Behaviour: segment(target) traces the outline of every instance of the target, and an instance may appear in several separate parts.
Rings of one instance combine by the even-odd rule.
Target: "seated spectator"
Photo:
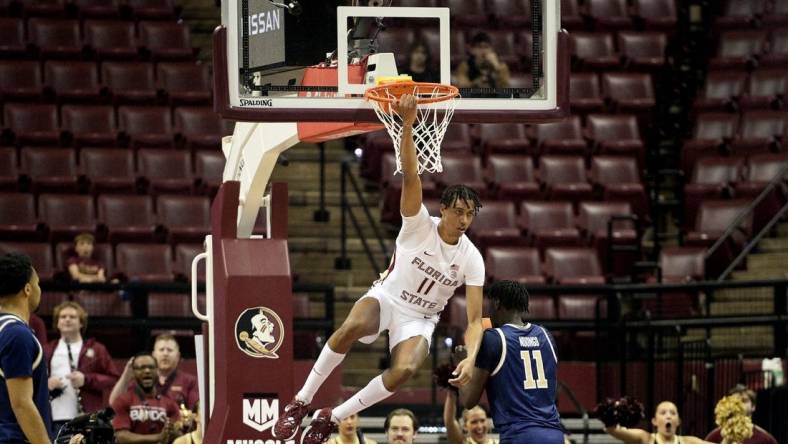
[[[174,401],[167,397],[157,394],[155,385],[157,364],[155,358],[147,353],[142,353],[132,358],[131,364],[134,375],[135,385],[111,403],[115,413],[112,423],[115,430],[117,444],[136,443],[169,443],[177,436],[174,425],[180,417],[180,411]]]
[[[85,412],[94,412],[105,408],[103,400],[104,391],[113,387],[120,373],[116,368],[109,353],[104,345],[92,338],[84,340],[82,335],[87,325],[88,315],[82,306],[75,302],[67,301],[56,306],[53,312],[53,324],[60,334],[59,338],[47,343],[44,350],[49,361],[50,375],[48,380],[53,418],[53,432],[55,436],[64,424]]]
[[[457,394],[452,390],[448,390],[444,405],[443,416],[449,444],[497,444],[498,440],[489,437],[490,423],[486,411],[480,406],[476,406],[470,409],[464,409],[462,413],[462,419],[463,423],[462,428],[456,418],[457,402]]]
[[[377,444],[377,442],[369,438],[366,438],[361,430],[358,426],[359,420],[359,415],[354,413],[341,421],[338,426],[339,433],[327,441],[327,444]]]
[[[152,354],[157,360],[157,371],[158,377],[155,383],[158,394],[167,396],[180,405],[193,410],[199,398],[197,380],[195,376],[177,369],[180,359],[180,353],[178,343],[172,335],[158,335],[154,342],[154,349]],[[110,402],[112,402],[134,384],[132,380],[133,373],[130,360],[110,395]]]
[[[416,40],[411,46],[408,53],[408,64],[403,73],[410,75],[415,82],[439,83],[440,80],[439,75],[433,68],[432,61],[432,56],[427,46],[421,41]]]
[[[101,283],[106,282],[105,270],[101,263],[93,257],[95,239],[93,235],[89,233],[81,233],[74,238],[74,248],[76,255],[68,258],[67,263],[68,272],[72,279],[80,283]]]
[[[463,88],[504,88],[509,87],[510,79],[510,72],[506,63],[500,61],[492,46],[492,41],[487,33],[481,32],[473,36],[470,43],[468,58],[457,66],[455,74],[457,86]]]
[[[756,393],[743,385],[738,385],[729,391],[728,395],[738,395],[744,405],[747,416],[751,417],[755,410],[756,400]],[[777,444],[776,440],[769,432],[758,426],[753,423],[752,432],[752,436],[741,444]],[[721,433],[721,429],[717,427],[706,436],[705,440],[714,443],[721,443],[723,440]]]
[[[418,427],[418,421],[414,413],[407,409],[400,408],[392,411],[387,415],[384,424],[384,429],[388,443],[393,443],[412,444],[417,433]]]

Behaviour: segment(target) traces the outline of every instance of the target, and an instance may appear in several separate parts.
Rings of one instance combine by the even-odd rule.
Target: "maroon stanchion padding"
[[[293,395],[292,291],[287,241],[287,186],[283,183],[272,184],[271,197],[272,203],[271,239],[236,239],[236,229],[239,182],[224,182],[213,203],[212,214],[214,297],[215,366],[207,372],[212,375],[215,389],[213,410],[207,425],[204,442],[210,443],[235,444],[261,442],[286,444],[272,437],[271,431],[280,411]]]

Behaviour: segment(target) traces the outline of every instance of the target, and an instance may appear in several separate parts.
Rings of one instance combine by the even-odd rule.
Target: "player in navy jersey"
[[[485,330],[475,364],[476,368],[469,383],[459,388],[461,404],[470,409],[479,402],[482,392],[486,389],[494,424],[499,431],[501,444],[520,443],[564,444],[564,433],[555,403],[557,384],[557,358],[553,340],[547,330],[536,324],[527,323],[523,320],[528,310],[529,297],[524,285],[511,281],[497,281],[489,287],[488,294],[494,305],[491,321],[495,328]]]

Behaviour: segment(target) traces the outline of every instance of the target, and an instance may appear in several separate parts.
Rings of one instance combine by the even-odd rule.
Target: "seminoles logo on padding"
[[[276,352],[282,345],[284,327],[281,318],[272,310],[266,307],[260,306],[247,309],[243,311],[236,321],[235,328],[235,338],[238,346],[243,352],[252,357],[278,359]]]

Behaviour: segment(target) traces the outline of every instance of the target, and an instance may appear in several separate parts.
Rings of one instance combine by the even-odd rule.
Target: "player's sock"
[[[391,396],[394,392],[387,390],[382,381],[382,375],[379,375],[372,380],[362,389],[338,407],[334,408],[332,412],[332,419],[338,422],[347,417],[381,401]]]
[[[308,376],[302,388],[296,395],[297,399],[307,404],[311,403],[313,397],[316,392],[331,373],[345,358],[345,354],[340,354],[335,352],[326,344],[323,348],[320,354]]]

